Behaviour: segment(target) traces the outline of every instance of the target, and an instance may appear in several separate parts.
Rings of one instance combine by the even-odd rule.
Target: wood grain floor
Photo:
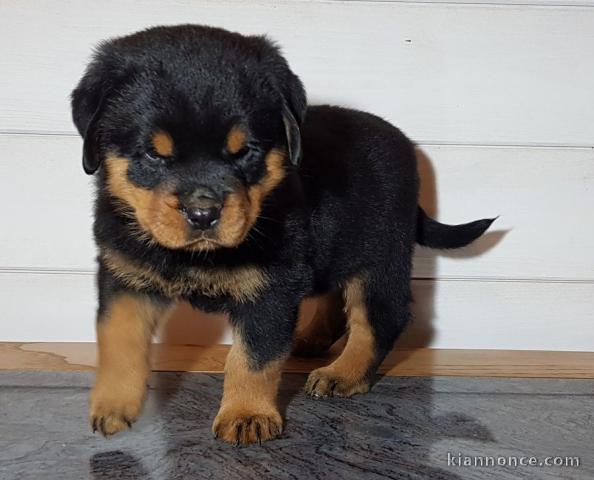
[[[88,431],[87,416],[88,389],[92,378],[91,372],[0,372],[0,476],[3,480],[74,479],[226,479],[420,479],[594,479],[594,464],[592,416],[594,409],[594,381],[558,379],[488,379],[445,377],[382,377],[369,394],[348,399],[312,400],[302,393],[304,374],[285,374],[279,398],[287,421],[283,438],[259,446],[238,448],[213,440],[210,430],[222,389],[222,374],[154,373],[145,413],[131,431],[107,440]],[[570,467],[520,466],[464,467],[448,464],[448,456],[536,457],[540,463],[547,457],[577,457],[580,465]]]
[[[391,353],[379,369],[381,373],[390,376],[457,376],[571,378],[594,378],[594,352],[511,351],[507,350],[445,350],[421,348],[397,350]],[[93,370],[95,363],[95,343],[0,343],[0,370],[81,371]],[[201,346],[187,346],[158,344],[153,347],[153,370],[158,371],[172,371],[217,373],[222,372],[229,345]],[[337,352],[333,351],[325,357],[314,359],[291,358],[286,364],[285,373],[306,373],[332,360]]]

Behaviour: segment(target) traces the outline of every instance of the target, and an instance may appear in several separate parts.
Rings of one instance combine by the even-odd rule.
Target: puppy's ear
[[[115,85],[122,81],[123,73],[121,66],[110,59],[109,44],[102,46],[88,67],[79,83],[71,95],[71,104],[73,121],[79,133],[84,140],[82,160],[84,171],[88,174],[92,174],[99,168],[102,159],[100,151],[99,124],[109,97],[115,90]]]
[[[301,157],[301,137],[299,125],[290,108],[285,103],[283,106],[283,121],[286,135],[288,152],[291,163],[295,166],[299,164]]]
[[[256,36],[250,38],[261,52],[266,73],[258,77],[258,81],[264,81],[265,89],[280,97],[281,112],[286,136],[287,148],[291,162],[295,167],[299,164],[302,151],[300,129],[305,117],[307,103],[305,90],[301,81],[291,70],[279,47],[266,37]]]
[[[102,97],[95,111],[92,115],[84,132],[83,137],[83,147],[82,162],[85,173],[91,175],[99,168],[102,159],[99,150],[98,127],[99,120],[102,115],[105,101]]]
[[[288,68],[281,89],[283,97],[283,120],[285,128],[290,159],[292,164],[296,166],[299,164],[302,154],[300,127],[304,120],[306,112],[306,96],[304,88],[299,78],[294,74]]]
[[[98,149],[98,140],[97,136],[98,124],[103,108],[105,102],[104,97],[104,81],[102,69],[98,59],[95,59],[88,67],[83,77],[71,95],[72,118],[75,125],[84,142],[83,147],[82,162],[84,171],[88,174],[92,174],[99,168],[101,161]]]

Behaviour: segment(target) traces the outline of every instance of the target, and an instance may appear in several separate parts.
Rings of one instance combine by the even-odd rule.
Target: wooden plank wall
[[[594,2],[512,1],[493,2],[260,0],[248,1],[216,0],[161,2],[154,0],[59,1],[47,2],[24,0],[0,3],[0,175],[0,269],[1,341],[92,341],[94,334],[94,249],[90,234],[91,181],[80,168],[81,140],[74,134],[67,97],[81,74],[93,46],[102,39],[152,25],[194,22],[216,25],[250,34],[263,32],[278,41],[294,69],[303,78],[312,103],[335,103],[372,111],[395,123],[418,142],[423,205],[443,221],[454,223],[501,214],[494,231],[464,251],[443,255],[419,248],[415,264],[416,324],[402,344],[447,348],[593,350],[592,316],[594,291],[594,224],[591,211],[594,200],[594,64]],[[199,322],[185,309],[176,316],[168,338],[175,342],[229,341],[220,318]]]

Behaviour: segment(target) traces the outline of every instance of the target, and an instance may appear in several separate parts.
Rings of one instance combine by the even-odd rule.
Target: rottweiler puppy
[[[275,401],[282,368],[295,343],[303,353],[314,353],[329,347],[346,326],[348,337],[343,351],[333,363],[310,373],[305,389],[313,397],[349,396],[369,391],[370,379],[410,319],[411,259],[415,243],[437,248],[463,247],[481,235],[493,221],[487,219],[451,227],[432,220],[418,206],[418,176],[413,144],[395,127],[372,114],[331,106],[307,106],[304,87],[275,46],[264,37],[243,35],[205,26],[186,25],[153,28],[100,44],[72,96],[73,121],[84,140],[83,165],[85,172],[97,176],[94,233],[98,247],[98,301],[97,330],[99,365],[90,402],[91,427],[107,436],[128,428],[141,413],[149,371],[149,348],[155,328],[181,299],[204,311],[228,313],[235,339],[225,365],[224,394],[212,430],[219,439],[244,445],[271,439],[281,434],[283,422]],[[299,306],[303,298],[328,293],[333,298],[326,316],[319,315],[295,335]]]

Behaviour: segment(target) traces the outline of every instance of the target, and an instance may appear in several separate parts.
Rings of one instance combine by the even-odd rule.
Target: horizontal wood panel
[[[588,352],[523,351],[497,350],[457,350],[420,348],[416,349],[397,349],[388,356],[379,369],[380,373],[390,376],[460,376],[544,378],[594,378],[594,353]],[[96,365],[96,347],[94,343],[0,343],[0,370],[69,371],[83,371],[93,369]],[[170,371],[222,373],[229,346],[224,345],[206,346],[182,346],[161,344],[153,346],[153,371]],[[287,373],[306,373],[330,362],[340,350],[335,349],[325,357],[316,359],[290,358],[283,369]]]
[[[431,3],[436,4],[440,3],[449,4],[461,4],[484,5],[526,6],[562,7],[581,6],[594,6],[594,0],[365,0],[368,2],[376,2],[413,3]],[[328,0],[337,2],[348,1],[361,1],[359,0]]]
[[[437,252],[421,248],[417,252],[415,275],[419,277],[460,277],[550,279],[594,280],[594,255],[591,238],[594,233],[594,225],[591,221],[594,202],[594,149],[492,148],[441,146],[425,146],[418,155],[421,175],[421,204],[443,222],[455,224],[479,218],[500,216],[487,234],[466,248],[447,252]]]
[[[393,121],[419,142],[432,143],[592,145],[594,134],[593,86],[594,62],[589,61],[594,43],[594,9],[587,7],[555,7],[384,2],[363,1],[351,2],[295,1],[243,1],[217,0],[162,2],[155,0],[110,0],[102,2],[41,2],[27,0],[0,3],[0,26],[4,41],[0,43],[0,131],[73,132],[67,98],[80,75],[94,45],[100,40],[153,25],[194,22],[220,26],[250,34],[267,33],[281,44],[292,66],[302,76],[313,102],[330,102],[370,110]]]
[[[0,234],[0,268],[34,268],[94,270],[95,247],[92,238],[92,204],[93,188],[91,178],[82,172],[82,143],[77,137],[0,135],[0,148],[6,160],[0,162],[0,177],[2,181],[0,192],[0,215],[3,220],[2,234]]]
[[[431,346],[437,348],[461,348],[534,350],[591,351],[594,344],[594,332],[592,328],[592,299],[594,295],[594,284],[558,283],[448,281],[413,281],[415,321],[400,342],[401,347]],[[0,338],[4,341],[37,342],[82,341],[94,341],[95,289],[93,275],[0,273],[0,304],[3,308],[0,326]],[[183,306],[161,332],[160,337],[170,343],[199,344],[213,344],[231,341],[224,317],[203,316]]]
[[[418,153],[422,184],[421,203],[443,221],[453,223],[500,215],[491,232],[470,247],[449,253],[418,249],[414,276],[422,278],[506,278],[594,280],[594,253],[591,247],[594,225],[588,221],[594,201],[594,151],[589,149],[501,148],[442,146],[426,146]],[[3,220],[3,230],[0,236],[0,268],[94,271],[95,250],[91,236],[92,208],[92,181],[81,170],[81,142],[77,137],[15,135],[0,135],[0,148],[8,161],[0,162],[0,178],[4,178],[0,196],[0,215]]]
[[[377,1],[382,2],[407,3],[431,3],[436,4],[440,3],[449,4],[493,5],[518,6],[570,7],[573,6],[594,6],[594,0],[365,0],[371,2]],[[329,0],[332,1],[361,1],[359,0]]]

